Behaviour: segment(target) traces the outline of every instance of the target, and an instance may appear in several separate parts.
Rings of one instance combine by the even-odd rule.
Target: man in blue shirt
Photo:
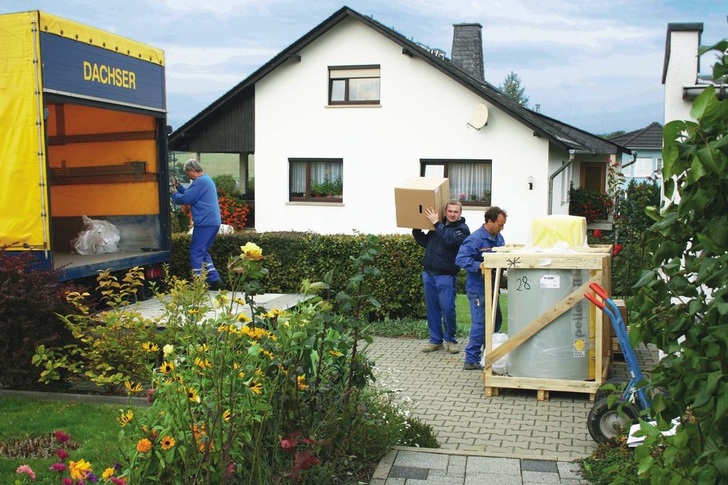
[[[432,208],[426,209],[424,216],[433,224],[434,228],[426,233],[419,229],[413,229],[412,233],[418,245],[425,248],[422,274],[429,333],[429,343],[423,348],[423,352],[432,352],[443,348],[453,354],[459,352],[456,336],[456,310],[455,306],[457,274],[460,269],[455,263],[455,257],[460,246],[470,233],[469,229],[465,223],[465,218],[461,217],[462,205],[458,200],[452,200],[447,203],[444,218],[440,219],[439,214]]]
[[[466,291],[470,303],[471,325],[468,344],[465,349],[465,370],[483,370],[480,362],[485,340],[485,282],[480,266],[483,261],[483,252],[490,252],[493,247],[500,247],[505,245],[504,237],[500,234],[505,224],[507,216],[506,212],[494,205],[486,210],[484,216],[485,221],[483,225],[469,236],[461,246],[456,257],[455,261],[458,266],[466,270]],[[497,305],[495,328],[495,332],[499,331],[502,321],[502,317],[499,305]]]
[[[176,204],[190,205],[194,225],[190,249],[190,262],[194,276],[201,276],[203,269],[203,263],[206,274],[208,287],[217,291],[221,285],[221,278],[214,265],[209,252],[221,225],[221,218],[216,187],[212,178],[205,174],[200,164],[192,158],[184,164],[184,170],[192,183],[186,188],[180,184],[176,178],[173,179],[173,199]]]

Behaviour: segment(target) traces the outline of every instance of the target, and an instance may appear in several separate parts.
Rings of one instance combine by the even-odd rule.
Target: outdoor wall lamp
[[[529,186],[529,190],[533,190],[534,178],[531,176],[529,176],[527,180],[528,186]]]

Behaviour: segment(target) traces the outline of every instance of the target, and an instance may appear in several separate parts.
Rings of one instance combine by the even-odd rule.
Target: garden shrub
[[[58,283],[55,271],[38,269],[32,252],[10,252],[0,247],[0,387],[31,390],[46,387],[38,384],[39,371],[30,364],[37,345],[63,345],[72,341],[71,335],[56,314],[68,314],[72,308],[65,300],[65,292],[71,289],[71,285]]]
[[[241,246],[249,241],[266,248],[266,263],[270,273],[261,281],[267,293],[296,293],[300,291],[299,283],[304,279],[323,280],[325,275],[331,271],[330,291],[334,293],[341,290],[346,282],[352,258],[357,255],[361,241],[365,239],[366,235],[326,235],[304,232],[269,232],[265,233],[243,232],[230,235],[218,236],[211,250],[211,254],[217,268],[224,268],[231,256],[237,254]],[[421,263],[424,251],[410,235],[384,235],[379,237],[381,249],[375,260],[377,267],[385,268],[373,290],[373,295],[381,305],[378,309],[373,309],[371,319],[399,318],[424,318],[425,312],[421,276]],[[172,234],[173,260],[171,264],[171,273],[180,278],[187,278],[191,273],[188,257],[189,252],[190,236],[183,234]],[[225,284],[227,280],[224,269],[221,273]]]
[[[660,186],[654,181],[648,181],[640,183],[631,180],[618,200],[614,217],[614,234],[610,241],[615,245],[615,255],[612,266],[612,294],[628,297],[633,295],[633,287],[639,279],[642,270],[647,269],[650,264],[650,259],[642,242],[642,237],[646,230],[652,225],[653,221],[646,213],[645,209],[650,206],[658,206],[660,202]]]
[[[51,369],[64,368],[63,358],[89,357],[88,362],[68,368],[101,384],[122,381],[130,394],[147,391],[151,404],[150,408],[122,409],[118,419],[123,452],[117,474],[136,484],[151,483],[279,483],[283,481],[324,484],[347,483],[377,462],[391,447],[404,441],[434,443],[432,429],[412,421],[374,387],[373,365],[364,351],[371,340],[360,317],[379,306],[371,294],[381,274],[374,264],[381,245],[374,235],[357,240],[358,252],[349,259],[350,275],[341,290],[324,297],[314,294],[327,285],[304,281],[300,290],[307,298],[289,310],[267,309],[254,306],[255,295],[266,290],[260,282],[269,276],[268,258],[256,244],[248,242],[229,260],[227,281],[237,293],[220,292],[210,297],[200,277],[191,282],[169,276],[164,315],[138,326],[133,308],[120,307],[134,288],[139,273],[114,284],[102,284],[113,309],[98,315],[84,314],[85,323],[76,322],[74,333],[82,340],[101,327],[128,329],[128,353],[104,339],[95,349],[90,338],[82,342],[85,348],[39,349],[38,361]],[[94,356],[108,348],[119,356],[106,355],[106,368]],[[81,294],[73,301],[83,309]],[[405,430],[413,422],[417,431]],[[216,317],[206,316],[216,307]],[[120,321],[133,323],[119,328]],[[155,330],[144,332],[147,323]]]

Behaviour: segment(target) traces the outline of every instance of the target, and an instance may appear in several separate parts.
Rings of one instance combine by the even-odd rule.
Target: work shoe
[[[216,291],[220,290],[221,286],[221,280],[217,280],[217,281],[207,283],[207,286],[209,290]]]
[[[480,363],[467,363],[467,361],[464,365],[463,369],[466,370],[482,370],[483,368]]]
[[[443,348],[443,345],[441,344],[428,343],[423,347],[422,352],[431,352],[439,350]]]
[[[459,352],[459,347],[457,342],[446,342],[444,343],[446,351],[452,354],[455,354]]]

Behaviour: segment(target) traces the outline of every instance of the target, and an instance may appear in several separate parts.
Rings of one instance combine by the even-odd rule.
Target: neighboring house
[[[395,226],[394,187],[406,179],[421,176],[449,177],[452,197],[465,196],[464,216],[472,230],[483,223],[483,209],[490,203],[504,208],[510,214],[504,234],[508,243],[527,243],[532,219],[552,214],[568,214],[569,183],[606,191],[608,163],[619,164],[626,148],[517,105],[484,80],[481,25],[477,24],[455,24],[451,60],[438,50],[427,49],[369,17],[344,6],[170,135],[170,149],[198,153],[238,153],[242,172],[254,165],[256,224],[257,231],[312,231],[320,233],[406,233],[410,230]]]
[[[700,58],[699,51],[703,29],[703,23],[669,23],[667,29],[666,43],[662,79],[664,86],[664,108],[665,124],[674,120],[692,120],[690,113],[693,101],[709,85],[715,86],[719,99],[728,99],[728,84],[722,83],[716,83],[711,80],[704,80],[699,77],[700,67]],[[710,67],[714,61],[715,51],[706,54],[711,61]]]
[[[622,163],[622,172],[625,178],[624,186],[634,179],[638,183],[650,180],[660,180],[662,165],[663,127],[660,123],[654,122],[644,128],[609,138],[611,141],[632,151],[632,155],[623,154]]]

